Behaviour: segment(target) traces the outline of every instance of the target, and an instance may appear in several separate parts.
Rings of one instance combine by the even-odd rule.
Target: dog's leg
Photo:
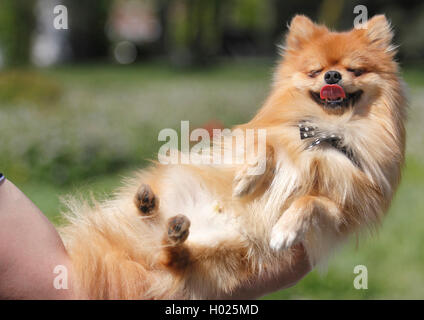
[[[233,197],[240,197],[252,194],[256,191],[262,186],[265,186],[267,182],[271,179],[275,167],[274,158],[274,151],[272,147],[268,145],[266,149],[266,154],[257,156],[254,160],[247,164],[243,165],[240,169],[236,171],[235,176],[233,182]],[[261,161],[261,156],[266,156],[265,161]]]
[[[189,235],[190,221],[185,215],[180,214],[175,216],[168,219],[167,224],[167,230],[164,236],[163,241],[164,246],[160,260],[161,264],[175,271],[184,271],[189,263],[190,257],[190,252],[188,247],[184,243],[188,236]]]
[[[160,258],[160,262],[165,266],[170,268],[175,271],[182,271],[189,264],[189,251],[187,247],[184,243],[188,236],[189,235],[190,221],[185,215],[179,214],[168,219],[166,225],[166,231],[162,241],[163,249]],[[135,205],[141,214],[147,216],[151,216],[159,212],[159,198],[148,184],[142,184],[138,189],[134,197],[134,201]]]
[[[223,276],[228,279],[224,287],[232,287],[243,277],[240,275],[238,280],[232,277],[234,270],[249,270],[250,266],[247,257],[248,255],[245,243],[237,240],[223,241],[218,245],[208,246],[204,244],[199,244],[190,241],[186,241],[189,235],[190,221],[186,216],[182,214],[169,218],[167,222],[167,231],[162,239],[163,249],[160,258],[160,263],[167,268],[174,272],[179,273],[189,272],[194,268],[198,270],[204,270],[218,277]],[[233,271],[228,271],[228,266],[232,267]],[[217,281],[213,279],[213,284]],[[206,279],[202,279],[204,280],[206,286]]]
[[[286,249],[296,244],[305,240],[308,232],[313,232],[316,243],[324,239],[323,237],[338,233],[340,227],[343,223],[343,217],[339,208],[336,204],[326,197],[310,196],[305,196],[295,200],[279,219],[273,228],[271,233],[270,246],[275,250],[281,250]]]
[[[197,243],[188,238],[190,225],[189,219],[183,215],[178,215],[168,219],[167,230],[162,241],[163,247],[159,259],[160,264],[175,275],[177,279],[189,280],[191,284],[191,289],[188,293],[192,297],[197,297],[216,299],[225,294],[230,296],[232,291],[237,288],[240,283],[245,282],[254,277],[256,270],[248,256],[248,249],[245,243],[239,240],[233,240],[221,241],[210,246],[204,243]],[[193,288],[194,283],[200,284]]]
[[[142,184],[138,189],[134,198],[134,202],[138,210],[144,215],[150,215],[154,214],[157,210],[159,206],[159,200],[151,188],[148,184]]]
[[[168,223],[168,227],[166,239],[166,242],[174,246],[182,244],[187,238],[189,234],[190,220],[184,215],[181,214],[176,216],[169,218]]]

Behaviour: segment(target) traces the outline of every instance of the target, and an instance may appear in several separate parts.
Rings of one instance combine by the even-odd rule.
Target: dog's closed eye
[[[349,72],[353,73],[356,77],[361,76],[364,72],[365,74],[365,70],[361,68],[347,68],[346,70]]]
[[[313,78],[319,75],[323,70],[324,69],[319,69],[317,70],[312,70],[308,72],[308,76],[312,78]]]

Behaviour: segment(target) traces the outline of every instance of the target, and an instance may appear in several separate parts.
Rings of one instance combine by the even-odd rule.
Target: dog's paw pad
[[[184,215],[181,214],[176,216],[169,218],[168,223],[168,231],[167,233],[169,241],[174,244],[179,244],[185,241],[187,238],[189,234],[190,220]]]
[[[158,206],[158,199],[152,190],[150,186],[146,184],[142,184],[137,191],[134,200],[136,207],[139,209],[141,213],[145,215],[149,215],[153,213],[154,211]]]

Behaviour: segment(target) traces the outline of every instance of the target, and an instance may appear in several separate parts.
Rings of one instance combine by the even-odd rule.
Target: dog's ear
[[[392,40],[394,35],[391,28],[389,21],[386,19],[385,15],[376,15],[366,23],[364,30],[366,35],[369,40],[371,45],[375,46],[381,49],[388,49],[391,45]]]
[[[287,50],[296,50],[300,49],[305,42],[313,36],[318,27],[307,17],[303,15],[296,15],[291,21],[289,25],[289,31],[286,38],[286,42],[285,46]]]

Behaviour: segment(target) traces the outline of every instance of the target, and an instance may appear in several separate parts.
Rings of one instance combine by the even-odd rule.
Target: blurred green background
[[[229,127],[249,120],[260,107],[268,92],[277,55],[276,45],[281,43],[287,24],[295,13],[302,13],[338,29],[351,29],[355,15],[352,9],[359,4],[367,6],[369,16],[384,12],[392,22],[400,49],[398,56],[410,93],[407,156],[402,182],[387,218],[378,234],[347,244],[330,260],[326,273],[312,272],[295,287],[269,295],[269,299],[423,299],[424,292],[424,36],[424,4],[420,1],[352,1],[200,0],[99,0],[93,1],[71,0],[1,0],[0,7],[0,169],[26,193],[55,224],[60,224],[60,197],[73,192],[85,193],[91,191],[100,198],[108,196],[132,170],[147,165],[146,159],[154,159],[160,145],[156,137],[162,128],[179,128],[181,120],[189,120],[191,128],[220,124]],[[66,31],[53,29],[53,8],[60,3],[68,8],[69,27]],[[355,265],[365,265],[368,269],[368,290],[356,290],[353,285]]]

